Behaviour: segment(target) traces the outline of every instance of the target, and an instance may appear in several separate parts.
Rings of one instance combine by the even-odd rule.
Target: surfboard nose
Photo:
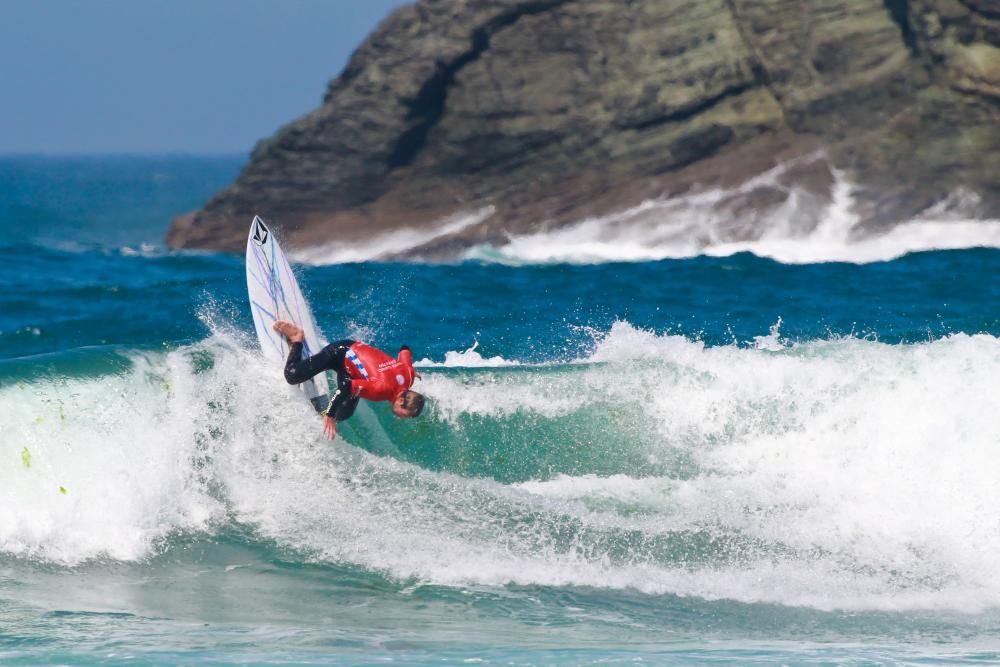
[[[259,216],[255,216],[253,220],[251,237],[254,242],[261,246],[262,246],[267,242],[269,234],[269,230]]]

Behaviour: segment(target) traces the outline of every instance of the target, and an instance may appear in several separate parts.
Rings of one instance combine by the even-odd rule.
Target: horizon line
[[[99,151],[58,152],[46,151],[0,151],[0,159],[19,158],[37,158],[50,159],[73,158],[78,159],[115,157],[130,158],[154,158],[177,157],[212,158],[234,158],[249,159],[251,151],[214,151],[198,152],[186,150],[140,151],[133,151],[114,150],[105,152]]]

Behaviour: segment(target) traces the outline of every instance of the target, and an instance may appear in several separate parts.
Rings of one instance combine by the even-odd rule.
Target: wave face
[[[708,346],[685,337],[656,335],[621,322],[600,338],[592,354],[573,363],[426,367],[420,387],[434,406],[419,430],[401,430],[384,411],[367,409],[345,425],[342,442],[324,445],[308,407],[275,389],[269,369],[230,334],[217,332],[205,341],[167,353],[131,353],[128,370],[72,379],[25,382],[0,389],[1,456],[21,464],[3,468],[0,552],[70,566],[93,559],[142,560],[169,548],[180,536],[224,531],[231,525],[250,525],[258,539],[272,540],[296,561],[358,566],[399,580],[452,586],[503,585],[583,586],[831,609],[982,609],[1000,601],[1000,569],[994,556],[1000,545],[993,473],[998,465],[1000,342],[995,336],[958,334],[923,343],[894,345],[850,338],[787,344],[776,331],[751,346]]]

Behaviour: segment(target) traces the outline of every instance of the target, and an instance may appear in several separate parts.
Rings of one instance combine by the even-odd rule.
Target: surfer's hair
[[[421,414],[425,404],[425,397],[421,394],[411,390],[407,390],[402,395],[402,405],[407,411],[411,418],[416,418]]]

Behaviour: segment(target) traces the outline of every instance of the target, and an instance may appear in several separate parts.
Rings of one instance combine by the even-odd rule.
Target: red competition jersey
[[[352,379],[352,394],[373,401],[392,401],[398,395],[412,386],[415,376],[411,351],[404,347],[399,353],[398,358],[393,358],[378,349],[358,341],[352,345],[345,355],[345,369]]]

